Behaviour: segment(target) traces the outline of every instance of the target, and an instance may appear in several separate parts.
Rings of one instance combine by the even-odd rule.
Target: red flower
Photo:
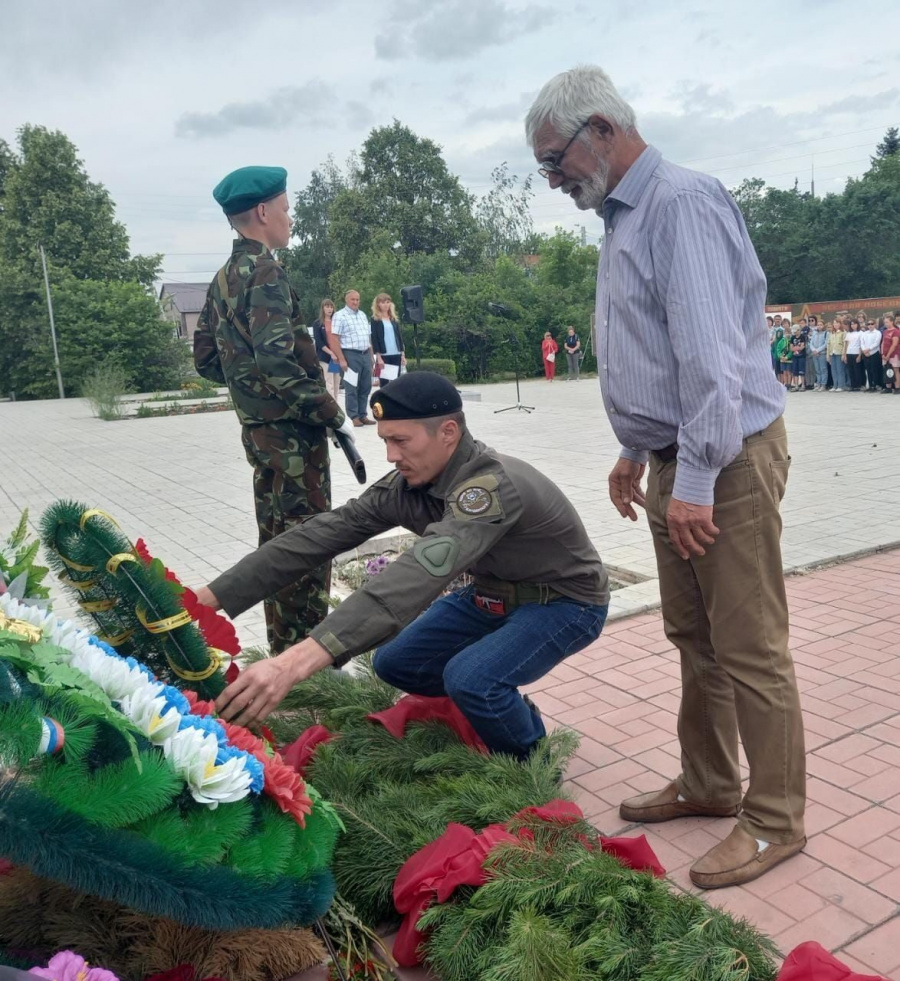
[[[191,713],[200,716],[212,716],[215,712],[215,703],[212,701],[206,701],[200,700],[196,692],[185,688],[182,692],[187,699],[191,707]]]
[[[246,728],[220,720],[224,729],[229,743],[239,749],[252,754],[264,767],[264,791],[278,806],[285,813],[289,813],[300,826],[305,828],[305,815],[311,813],[313,803],[306,792],[305,784],[297,772],[283,761],[278,753],[269,753],[267,745]]]
[[[291,815],[301,827],[305,827],[305,815],[312,812],[312,802],[307,794],[304,782],[293,768],[283,763],[280,756],[276,753],[273,758],[268,758],[264,763],[265,793],[272,798],[282,811]]]

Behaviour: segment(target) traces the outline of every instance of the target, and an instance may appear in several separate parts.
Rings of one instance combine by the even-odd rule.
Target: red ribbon
[[[443,835],[410,857],[398,873],[393,890],[395,907],[404,917],[393,947],[393,955],[401,966],[412,967],[420,963],[418,951],[426,937],[417,928],[419,917],[434,902],[442,903],[448,900],[458,886],[465,885],[478,887],[486,881],[485,861],[492,850],[503,842],[533,841],[533,831],[526,827],[513,834],[506,830],[509,824],[527,818],[536,818],[566,826],[583,819],[582,810],[573,802],[556,799],[542,806],[528,807],[521,810],[506,824],[491,825],[479,834],[460,824],[450,824]],[[627,866],[639,870],[648,870],[661,877],[666,873],[644,837],[634,839],[601,839],[602,846]]]
[[[335,734],[322,725],[315,725],[308,728],[294,741],[280,751],[283,762],[291,766],[302,776],[306,776],[305,771],[311,761],[317,747],[335,738]]]
[[[842,963],[816,942],[805,942],[796,947],[787,957],[777,977],[777,981],[887,981],[878,975],[861,975]]]
[[[381,712],[368,714],[367,719],[382,724],[397,739],[403,738],[406,726],[411,722],[439,721],[454,730],[464,744],[485,754],[488,752],[486,746],[469,721],[449,697],[429,697],[417,695],[406,695],[390,708]]]

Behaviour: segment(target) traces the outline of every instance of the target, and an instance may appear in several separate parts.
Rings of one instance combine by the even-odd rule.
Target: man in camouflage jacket
[[[210,284],[194,337],[194,360],[197,371],[205,378],[227,385],[242,428],[242,441],[247,458],[254,470],[254,494],[260,546],[311,515],[330,510],[330,472],[326,428],[346,428],[344,413],[325,388],[315,348],[303,324],[298,299],[272,250],[287,246],[292,229],[283,168],[246,167],[227,176],[213,192],[238,235],[230,258]],[[269,644],[276,653],[304,638],[327,614],[331,564],[325,564],[280,591],[264,604]]]

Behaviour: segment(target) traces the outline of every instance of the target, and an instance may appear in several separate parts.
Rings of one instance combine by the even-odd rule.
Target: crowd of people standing
[[[878,392],[889,394],[897,391],[900,384],[900,331],[894,313],[886,313],[879,318],[867,317],[863,310],[854,318],[849,315],[839,315],[830,322],[822,321],[814,314],[793,322],[779,314],[767,317],[773,368],[780,381],[788,391]]]

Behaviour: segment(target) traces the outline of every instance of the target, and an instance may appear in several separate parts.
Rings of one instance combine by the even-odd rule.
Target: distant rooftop
[[[208,286],[207,282],[201,283],[163,283],[160,290],[159,298],[161,302],[168,302],[181,314],[200,312],[204,306]]]

